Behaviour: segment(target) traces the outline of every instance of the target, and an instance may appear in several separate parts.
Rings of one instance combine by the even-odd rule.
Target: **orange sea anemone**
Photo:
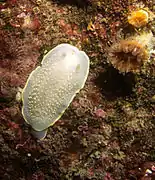
[[[144,26],[149,22],[151,21],[155,18],[155,14],[152,12],[147,8],[140,8],[140,7],[138,8],[137,6],[136,10],[131,11],[130,9],[130,13],[127,18],[128,19],[128,23],[137,28],[143,27]]]
[[[120,42],[115,43],[110,47],[108,55],[108,61],[117,69],[121,72],[139,72],[144,63],[145,64],[149,59],[150,57],[150,51],[152,47],[152,45],[151,41],[153,38],[153,37],[152,33],[148,33],[140,36],[131,37],[131,38],[119,41]]]
[[[142,10],[138,10],[131,12],[131,13],[128,17],[128,23],[132,25],[137,28],[144,26],[148,23],[149,19],[149,15],[147,11],[140,9]]]

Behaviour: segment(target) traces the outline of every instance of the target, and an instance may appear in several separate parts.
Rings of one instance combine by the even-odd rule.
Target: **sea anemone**
[[[132,25],[137,28],[144,26],[148,23],[149,17],[148,12],[144,10],[140,9],[142,10],[139,10],[131,12],[131,13],[128,17],[128,23]]]
[[[10,87],[18,86],[22,86],[24,85],[28,75],[33,69],[38,61],[39,53],[36,47],[37,47],[30,38],[23,41],[23,39],[13,32],[10,32],[8,35],[6,31],[0,30],[0,86],[2,82],[3,83]]]
[[[155,16],[148,8],[143,8],[145,9],[138,9],[130,12],[130,14],[128,16],[128,23],[137,28],[139,28],[145,26],[148,22],[153,20]]]
[[[152,33],[144,33],[144,34],[137,36],[131,37],[127,39],[121,40],[119,42],[115,43],[110,47],[108,55],[108,59],[111,64],[117,69],[121,72],[139,72],[142,66],[149,60],[150,56],[150,51],[152,48],[153,43],[152,42],[153,37]]]

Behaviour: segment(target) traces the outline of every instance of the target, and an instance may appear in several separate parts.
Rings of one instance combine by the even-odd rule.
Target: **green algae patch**
[[[39,66],[31,73],[23,90],[22,95],[22,99],[23,103],[22,112],[24,118],[27,123],[31,125],[34,130],[40,132],[45,132],[48,127],[53,125],[62,115],[72,101],[75,96],[84,85],[88,75],[89,69],[89,59],[87,55],[82,51],[80,51],[75,47],[69,44],[60,44],[49,52],[43,59],[40,66]]]

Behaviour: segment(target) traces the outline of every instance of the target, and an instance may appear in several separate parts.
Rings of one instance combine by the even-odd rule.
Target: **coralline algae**
[[[22,112],[24,118],[27,123],[31,125],[35,132],[35,136],[39,138],[43,138],[46,134],[47,128],[55,123],[61,116],[67,108],[72,101],[75,96],[84,85],[88,75],[89,69],[89,59],[85,52],[79,50],[75,47],[69,44],[61,44],[56,47],[47,53],[47,54],[43,59],[40,66],[39,66],[31,73],[23,90],[22,95],[22,99],[23,103]]]

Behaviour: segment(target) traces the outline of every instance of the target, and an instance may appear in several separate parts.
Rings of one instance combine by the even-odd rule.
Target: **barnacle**
[[[133,37],[126,39],[118,41],[120,42],[115,43],[110,47],[108,55],[108,59],[114,67],[120,71],[121,72],[139,72],[141,67],[149,60],[150,55],[150,51],[152,47],[152,41],[153,37],[152,33],[141,34],[143,35]]]
[[[83,51],[79,51],[76,47],[68,44],[61,44],[56,47],[49,52],[43,59],[40,66],[39,66],[31,73],[29,77],[22,93],[22,98],[23,102],[22,113],[25,120],[34,130],[34,134],[37,138],[42,139],[46,134],[47,128],[55,123],[61,116],[67,108],[73,99],[77,92],[84,86],[86,79],[88,75],[89,67],[89,59],[87,55]]]

